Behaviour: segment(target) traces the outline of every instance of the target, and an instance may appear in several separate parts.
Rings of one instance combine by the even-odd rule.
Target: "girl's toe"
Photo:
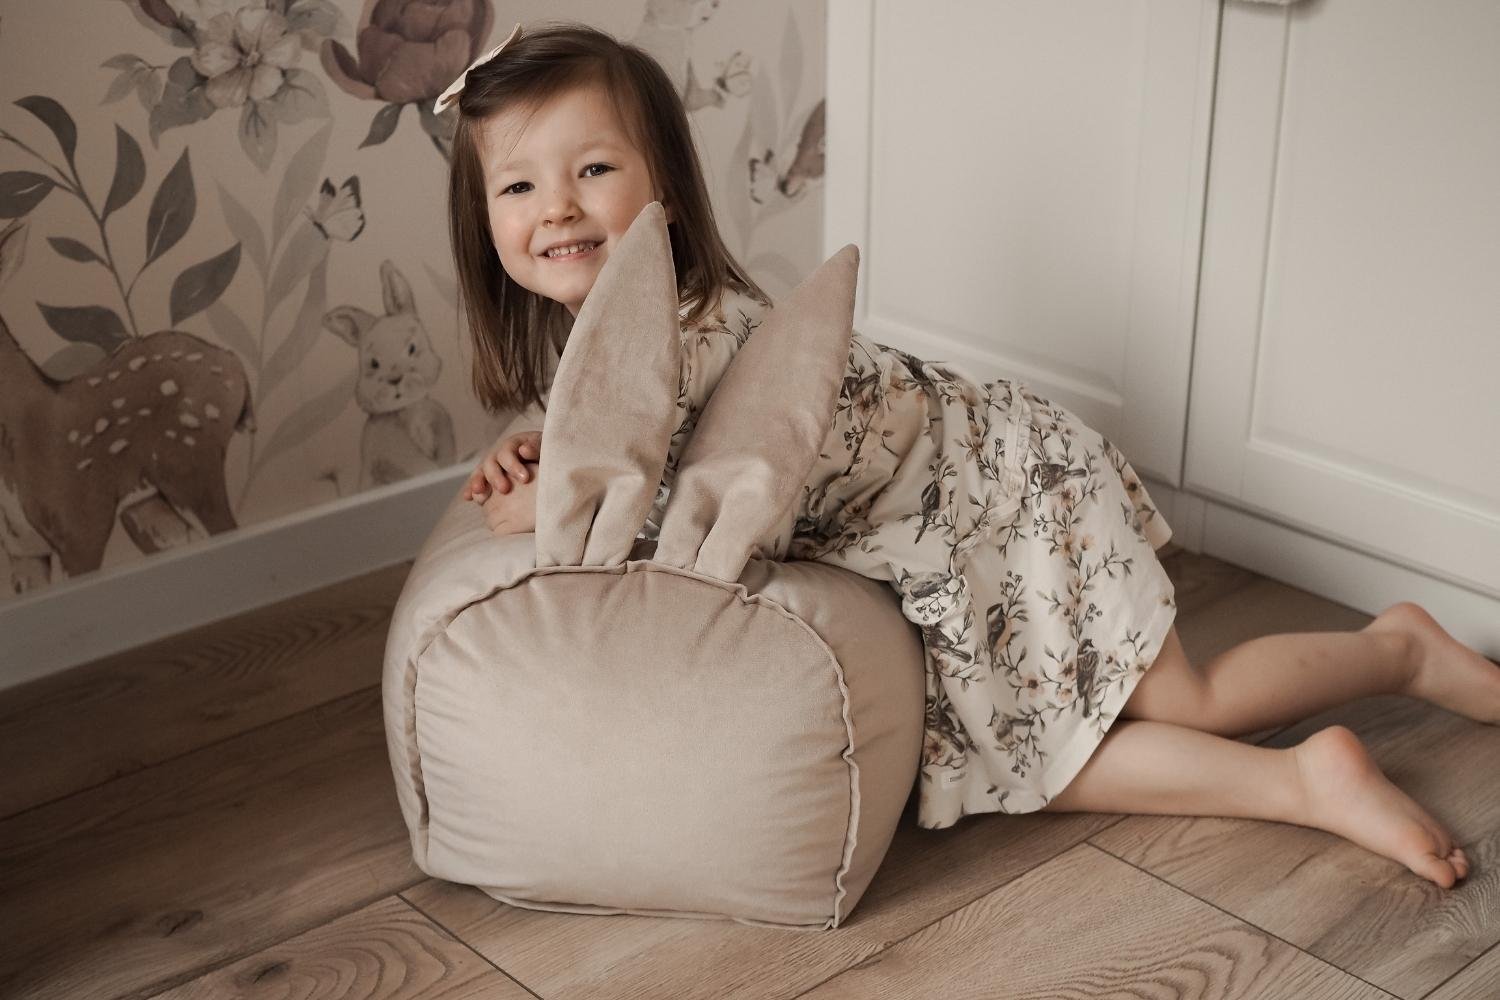
[[[1447,860],[1429,852],[1422,852],[1413,856],[1412,860],[1407,862],[1407,867],[1414,873],[1446,889],[1452,887],[1458,877],[1454,865]]]

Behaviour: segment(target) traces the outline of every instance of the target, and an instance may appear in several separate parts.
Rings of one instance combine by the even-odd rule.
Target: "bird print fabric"
[[[776,558],[819,560],[892,585],[900,597],[902,612],[922,633],[926,679],[925,732],[917,791],[917,825],[931,829],[950,827],[966,814],[1030,812],[1044,807],[1083,767],[1159,650],[1175,617],[1174,587],[1154,553],[1172,534],[1129,462],[1108,440],[1063,408],[1009,379],[980,382],[947,363],[927,362],[855,332],[830,431],[806,484],[789,540]],[[735,292],[708,323],[683,330],[679,432],[674,435],[657,497],[640,537],[655,539],[681,451],[715,385],[736,352],[759,324],[766,306]]]

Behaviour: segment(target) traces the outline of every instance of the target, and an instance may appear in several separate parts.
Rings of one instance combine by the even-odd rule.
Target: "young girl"
[[[890,583],[901,593],[903,614],[921,627],[929,676],[917,823],[937,829],[979,812],[1090,811],[1263,818],[1316,827],[1347,837],[1445,888],[1468,876],[1469,862],[1445,828],[1383,775],[1351,730],[1334,725],[1285,750],[1225,738],[1286,725],[1349,700],[1382,693],[1415,696],[1483,722],[1500,722],[1500,671],[1409,601],[1388,608],[1358,632],[1272,635],[1250,640],[1195,668],[1175,633],[1173,589],[1154,552],[1171,536],[1129,463],[1108,441],[1068,412],[1007,379],[983,384],[856,334],[832,432],[806,489],[788,557],[824,560]],[[640,50],[582,25],[551,25],[519,32],[476,62],[438,103],[457,97],[459,113],[450,180],[450,221],[462,298],[474,337],[476,391],[490,410],[527,408],[464,486],[498,534],[535,530],[535,484],[542,454],[540,411],[571,323],[613,247],[645,205],[660,200],[668,221],[683,321],[682,419],[643,538],[655,537],[681,449],[716,382],[769,303],[719,239],[682,103],[662,69]],[[1009,510],[991,506],[1002,480],[1015,488]]]

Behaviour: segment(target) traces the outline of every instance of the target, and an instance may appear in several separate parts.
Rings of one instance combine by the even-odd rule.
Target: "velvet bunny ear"
[[[693,435],[685,447],[658,536],[653,560],[729,581],[737,581],[755,548],[768,548],[795,505],[831,425],[850,347],[859,250],[851,243],[832,256],[770,312],[733,359],[704,408]]]
[[[663,206],[655,201],[644,207],[610,252],[581,307],[558,362],[543,427],[543,453],[537,480],[536,566],[623,564],[653,503],[677,422],[681,354],[677,286]]]

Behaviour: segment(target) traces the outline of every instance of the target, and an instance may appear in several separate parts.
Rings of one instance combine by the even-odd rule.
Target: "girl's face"
[[[662,197],[652,182],[644,155],[632,142],[603,87],[590,83],[558,93],[541,105],[527,124],[524,107],[498,111],[480,128],[479,155],[483,166],[491,235],[501,263],[510,278],[529,290],[564,304],[575,317],[609,254],[645,205]],[[547,253],[557,247],[576,251],[560,256]],[[667,221],[673,220],[670,207],[665,205]]]

